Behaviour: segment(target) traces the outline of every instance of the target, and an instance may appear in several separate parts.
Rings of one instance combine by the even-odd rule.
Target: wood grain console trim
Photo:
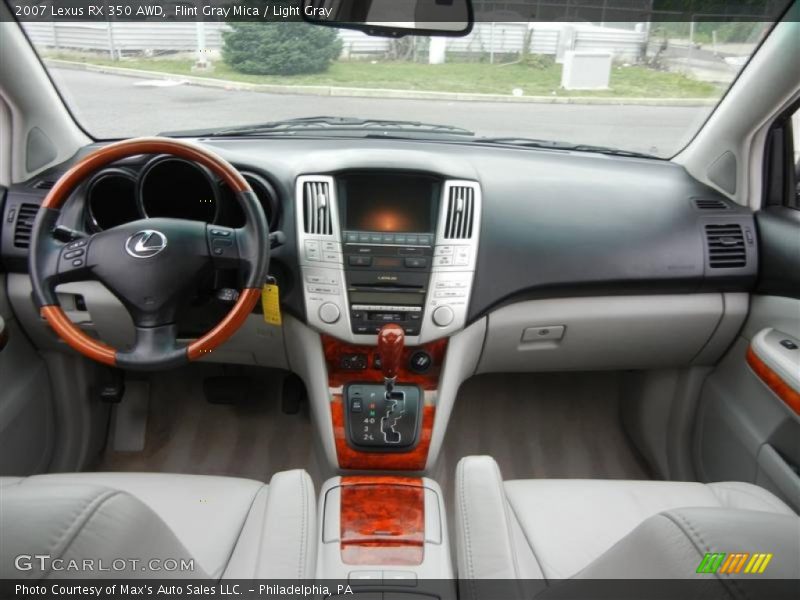
[[[800,415],[800,394],[790,386],[758,356],[752,347],[748,347],[746,358],[747,363],[758,377],[783,401],[797,414]]]
[[[341,393],[333,393],[330,403],[335,445],[340,468],[356,470],[407,471],[424,471],[430,447],[436,408],[432,405],[424,405],[421,417],[419,440],[415,447],[406,452],[366,452],[355,449],[348,444],[345,422],[345,408]],[[366,382],[383,383],[382,370],[374,368],[378,347],[350,344],[323,334],[322,339],[330,388],[337,389],[349,383]],[[397,385],[414,384],[428,392],[437,390],[447,346],[447,339],[442,339],[421,346],[404,348],[402,363],[397,375]],[[433,362],[426,373],[417,373],[408,368],[410,358],[420,350],[428,351]],[[342,368],[343,357],[358,354],[365,356],[367,368],[360,370],[350,370]]]
[[[383,383],[383,376],[381,370],[373,368],[378,351],[376,346],[354,345],[323,334],[322,339],[329,381],[329,387],[336,388],[352,382],[370,382]],[[442,339],[420,346],[404,348],[401,366],[397,374],[397,384],[415,384],[428,391],[437,389],[447,346],[447,339]],[[431,366],[426,373],[418,373],[407,368],[412,355],[419,351],[426,351],[433,358]],[[342,368],[342,360],[345,355],[361,354],[366,358],[367,369],[354,371]]]
[[[424,558],[425,526],[424,497],[425,493],[422,480],[418,478],[364,476],[360,477],[343,477],[341,481],[340,546],[342,561],[350,565],[384,565],[411,566],[421,564]]]

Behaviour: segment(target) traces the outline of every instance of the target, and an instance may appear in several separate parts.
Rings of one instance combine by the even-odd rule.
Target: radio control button
[[[357,243],[359,240],[359,234],[355,232],[348,232],[345,234],[346,242],[349,243]]]
[[[318,314],[322,322],[328,324],[334,324],[340,319],[340,308],[335,304],[330,302],[326,302],[319,307]]]
[[[368,233],[359,233],[358,235],[358,239],[359,243],[369,243],[370,241],[370,234]]]
[[[442,291],[436,291],[434,297],[437,298],[455,298],[464,297],[465,293],[464,291],[452,290],[444,290]]]
[[[453,256],[435,256],[434,259],[434,266],[453,266]]]
[[[456,248],[455,255],[455,264],[460,266],[469,264],[470,256],[471,255],[469,246],[460,246]]]
[[[434,252],[435,256],[453,255],[454,251],[454,246],[447,245],[445,246],[437,246]]]
[[[451,324],[455,317],[453,310],[448,306],[439,306],[432,312],[432,319],[435,325],[441,327],[445,327]]]
[[[393,244],[394,242],[394,235],[392,234],[383,234],[382,237],[382,243],[387,244]]]
[[[404,243],[411,245],[416,245],[420,242],[417,235],[407,235],[406,238],[406,242]]]
[[[405,266],[409,268],[423,268],[427,267],[427,259],[423,258],[407,257],[405,260]]]
[[[307,260],[313,261],[317,261],[321,260],[320,245],[318,241],[310,240],[305,241],[305,252]]]
[[[371,266],[372,262],[372,256],[364,256],[357,255],[348,257],[348,262],[350,266]]]
[[[395,243],[398,244],[402,245],[408,243],[407,240],[407,236],[403,234],[396,234],[395,237]]]
[[[429,235],[420,235],[418,239],[419,239],[419,244],[427,246],[431,245],[432,239],[433,238]]]
[[[369,242],[372,243],[376,243],[380,244],[382,240],[382,235],[378,233],[372,233],[370,234],[369,235]]]
[[[338,287],[334,287],[317,285],[310,285],[306,287],[310,293],[326,294],[327,295],[338,294]]]

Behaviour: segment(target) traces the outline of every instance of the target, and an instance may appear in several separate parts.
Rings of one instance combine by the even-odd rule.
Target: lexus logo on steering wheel
[[[167,237],[162,233],[155,230],[142,230],[130,236],[126,241],[125,248],[128,254],[135,258],[149,258],[154,256],[159,253],[167,247]]]

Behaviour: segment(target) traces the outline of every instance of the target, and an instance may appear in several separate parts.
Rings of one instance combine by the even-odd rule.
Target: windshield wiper
[[[412,121],[324,116],[309,117],[281,120],[251,125],[200,131],[194,131],[172,132],[171,135],[193,135],[211,137],[240,136],[270,134],[291,134],[299,132],[316,132],[367,131],[371,132],[380,131],[401,131],[448,134],[453,135],[474,136],[474,132],[463,128],[449,125],[434,124]]]
[[[479,143],[500,144],[505,144],[514,146],[572,151],[599,153],[604,154],[637,158],[655,159],[660,158],[655,155],[605,146],[585,144],[575,144],[566,142],[519,137],[494,137],[492,138],[479,138],[475,141]]]

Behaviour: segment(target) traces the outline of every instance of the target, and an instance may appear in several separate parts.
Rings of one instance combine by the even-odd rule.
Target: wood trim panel
[[[423,405],[418,444],[407,452],[365,452],[352,448],[347,441],[344,403],[341,393],[333,393],[330,403],[335,445],[340,468],[356,470],[409,471],[424,471],[430,446],[435,416],[435,406]],[[378,347],[350,344],[326,335],[322,335],[323,348],[328,372],[329,387],[335,389],[354,382],[383,383],[383,376],[381,370],[373,368]],[[402,365],[397,374],[397,384],[416,384],[426,391],[436,391],[438,387],[448,340],[442,339],[421,346],[404,348]],[[432,357],[431,368],[423,374],[412,371],[407,366],[412,355],[419,350],[426,350]],[[342,368],[342,357],[348,354],[361,354],[366,357],[367,368],[363,370],[348,370]]]
[[[797,414],[800,415],[800,393],[791,387],[756,354],[752,347],[748,347],[746,358],[747,363],[758,377],[782,400]]]
[[[353,565],[386,565],[407,566],[418,565],[423,562],[425,537],[424,490],[422,480],[418,478],[388,477],[343,477],[341,481],[340,534],[340,550],[343,563]]]
[[[76,326],[67,316],[60,306],[43,306],[40,311],[41,315],[59,336],[63,340],[73,349],[86,356],[104,364],[116,366],[116,351],[111,347],[89,336]]]
[[[423,406],[422,419],[418,443],[415,447],[406,452],[366,452],[357,450],[349,446],[346,435],[344,403],[341,394],[334,394],[331,404],[331,408],[335,445],[340,468],[356,470],[411,471],[424,471],[431,442],[435,412],[435,406],[427,405]]]
[[[322,335],[323,348],[328,371],[329,387],[336,388],[351,382],[370,382],[383,383],[383,373],[378,369],[373,368],[377,354],[377,347],[351,344],[326,335]],[[397,384],[415,384],[428,391],[437,389],[448,340],[442,339],[421,346],[411,347],[405,347],[403,352],[402,365],[397,374]],[[422,374],[410,370],[407,365],[412,355],[419,350],[425,350],[430,354],[433,360],[430,368],[426,373]],[[342,368],[342,357],[347,354],[361,354],[367,357],[367,368],[363,370],[348,370]]]

